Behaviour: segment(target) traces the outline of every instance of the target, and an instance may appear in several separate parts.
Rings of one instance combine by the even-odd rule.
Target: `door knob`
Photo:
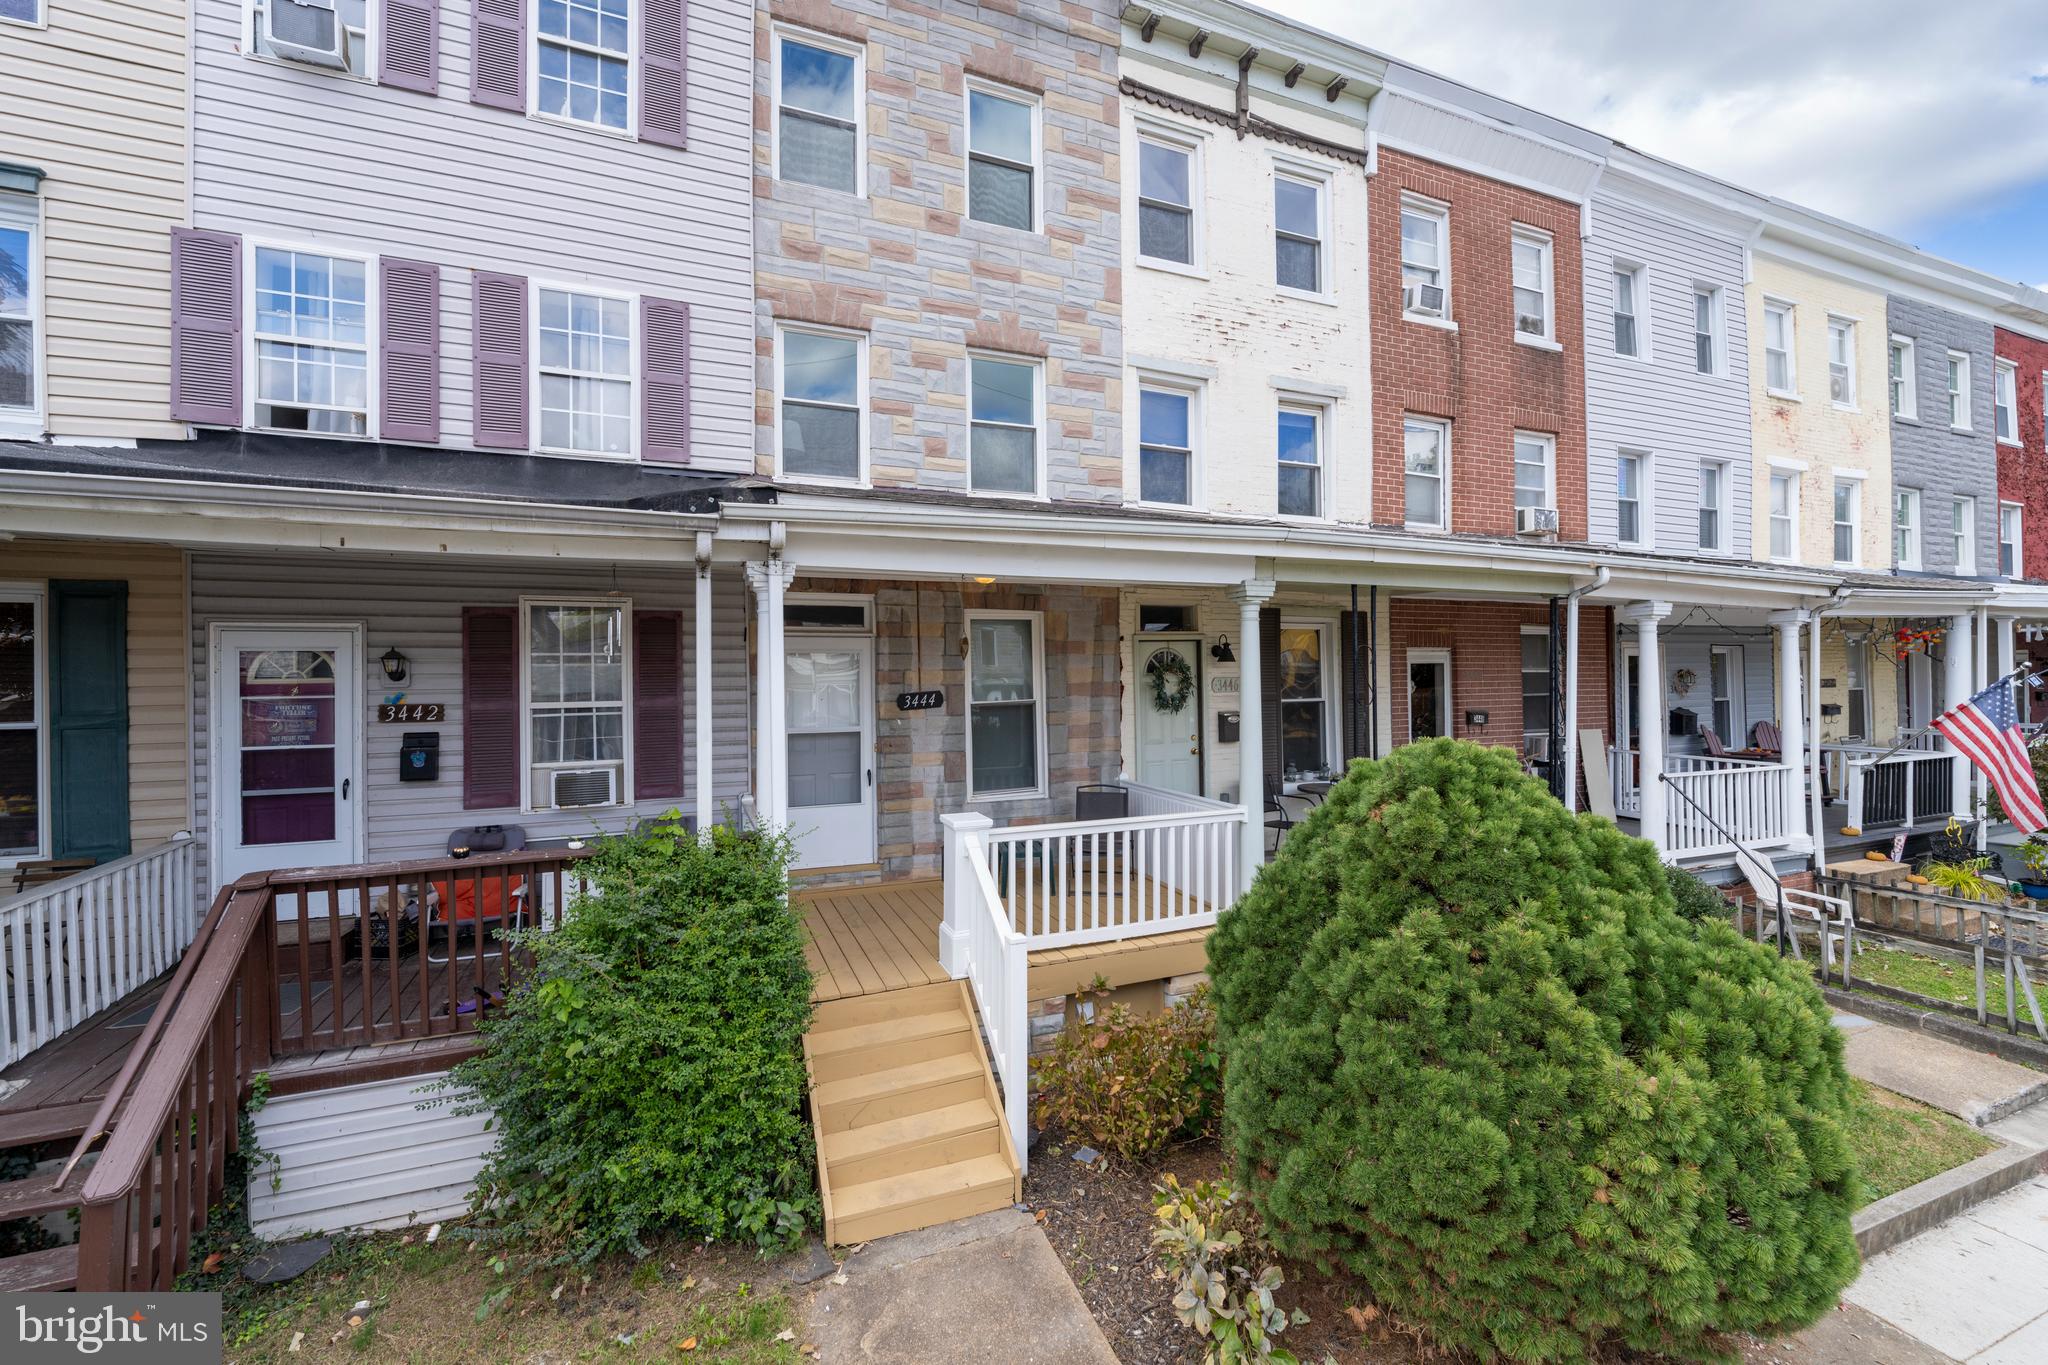
[[[1191,746],[1190,751],[1191,754],[1199,754],[1200,751],[1198,746]]]

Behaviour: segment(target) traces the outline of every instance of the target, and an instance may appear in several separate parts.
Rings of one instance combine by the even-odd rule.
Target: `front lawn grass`
[[[1865,1184],[1865,1205],[1992,1151],[1998,1145],[1974,1126],[1943,1112],[1857,1079],[1849,1139]]]
[[[1970,960],[1934,956],[1901,949],[1860,945],[1851,964],[1851,979],[1880,984],[1975,1011],[1975,972]],[[2005,1013],[2005,989],[2002,974],[1994,963],[1986,963],[1986,1008],[1991,1017],[2002,1020]],[[1839,985],[1839,968],[1829,974],[1831,984]]]

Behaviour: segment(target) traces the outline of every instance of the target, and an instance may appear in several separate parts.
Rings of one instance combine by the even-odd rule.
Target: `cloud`
[[[1681,5],[1614,0],[1266,0],[1277,10],[1413,63],[1745,186],[1912,239],[1933,224],[2048,177],[2048,5],[2035,0],[1952,0],[1933,8],[1918,0],[1725,0]]]

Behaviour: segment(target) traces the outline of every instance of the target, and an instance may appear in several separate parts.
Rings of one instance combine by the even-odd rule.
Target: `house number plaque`
[[[445,703],[384,703],[377,706],[377,719],[379,723],[442,723],[445,719]]]
[[[899,711],[906,712],[940,709],[944,704],[944,690],[934,689],[932,690],[910,691],[899,693],[895,701]]]

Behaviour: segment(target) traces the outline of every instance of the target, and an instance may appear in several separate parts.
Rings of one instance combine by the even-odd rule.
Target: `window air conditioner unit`
[[[1517,314],[1515,323],[1517,332],[1541,337],[1545,330],[1544,320],[1540,316],[1524,314]]]
[[[1403,286],[1404,311],[1411,313],[1441,317],[1444,312],[1445,297],[1443,288],[1439,285],[1418,284]]]
[[[265,0],[266,39],[277,56],[291,60],[336,69],[346,69],[345,34],[333,0]]]
[[[615,764],[588,768],[550,770],[546,775],[548,806],[557,809],[573,809],[609,806],[617,803],[620,769]]]
[[[1555,508],[1522,508],[1517,510],[1516,523],[1516,533],[1520,536],[1555,536],[1559,529],[1559,514]]]

